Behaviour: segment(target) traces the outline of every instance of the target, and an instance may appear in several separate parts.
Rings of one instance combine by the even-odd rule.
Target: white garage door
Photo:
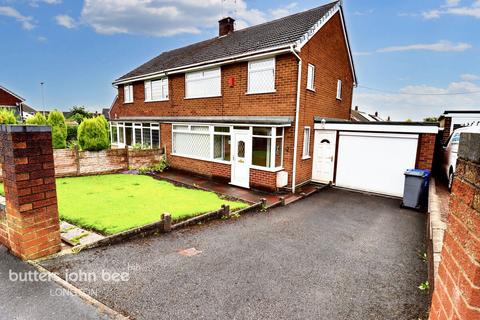
[[[396,196],[403,196],[404,182],[404,173],[406,169],[415,167],[418,139],[418,134],[373,133],[355,132],[340,132],[339,137],[336,184],[337,186]]]

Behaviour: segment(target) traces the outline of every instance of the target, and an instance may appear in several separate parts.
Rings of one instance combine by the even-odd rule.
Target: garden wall
[[[130,169],[137,169],[143,166],[147,166],[155,164],[161,161],[164,152],[160,149],[136,150],[124,148],[125,149],[112,149],[100,151],[80,151],[76,149],[54,149],[55,177],[64,177],[111,173],[117,172]],[[2,173],[0,168],[0,177]]]

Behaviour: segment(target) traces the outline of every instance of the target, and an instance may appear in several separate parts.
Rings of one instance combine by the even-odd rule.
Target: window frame
[[[309,63],[307,66],[307,84],[306,89],[311,91],[315,91],[315,65]]]
[[[338,79],[340,80],[337,80],[337,84],[336,99],[338,100],[342,100],[342,80]]]
[[[221,67],[216,67],[212,68],[204,69],[196,71],[188,72],[184,74],[185,81],[184,82],[185,95],[184,99],[193,99],[206,98],[221,97],[222,95],[222,72]],[[208,95],[190,96],[188,91],[188,87],[187,85],[189,81],[196,81],[200,81],[208,79],[215,79],[218,78],[219,93],[218,94]],[[213,77],[206,77],[204,76],[200,79],[191,79],[189,80],[188,77],[194,75],[194,74],[203,73],[210,71],[215,71],[213,70],[218,71],[218,76]]]
[[[123,88],[124,90],[124,94],[123,99],[124,104],[134,103],[132,102],[134,102],[133,85],[134,84],[125,84]],[[128,101],[126,100],[127,94],[126,96],[127,91],[128,89],[128,93],[129,99]]]
[[[275,93],[276,91],[276,58],[274,55],[274,57],[259,59],[248,61],[247,72],[247,90],[246,94],[249,95],[258,94],[262,94]],[[250,76],[251,68],[251,67],[254,63],[263,61],[267,61],[269,60],[273,60],[273,83],[272,88],[271,90],[261,91],[252,91],[250,86],[251,82]],[[255,71],[261,71],[272,70],[269,68],[265,68],[263,69],[253,70]]]
[[[305,126],[303,132],[303,142],[302,155],[302,159],[306,160],[311,158],[310,153],[311,132],[311,127],[309,126]],[[308,131],[308,135],[307,136],[306,131]]]
[[[163,77],[158,79],[150,80],[145,80],[144,83],[144,94],[145,102],[153,102],[168,101],[169,99],[169,84],[168,77]],[[161,95],[162,97],[158,99],[154,99],[153,96],[153,82],[160,82],[161,90]],[[150,91],[150,98],[148,98],[147,93],[147,84],[148,82],[148,87]],[[166,90],[163,89],[165,84]]]

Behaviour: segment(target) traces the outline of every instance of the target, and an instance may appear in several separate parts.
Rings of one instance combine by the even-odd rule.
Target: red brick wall
[[[22,101],[9,93],[1,89],[0,90],[0,105],[4,105],[15,106],[16,104],[21,102]]]
[[[169,90],[170,100],[161,102],[144,102],[144,81],[134,83],[134,102],[129,104],[123,104],[123,86],[119,86],[118,97],[112,108],[110,115],[114,119],[116,114],[118,117],[139,116],[221,116],[264,115],[291,116],[295,114],[297,64],[292,54],[285,54],[276,57],[276,93],[246,95],[247,89],[247,71],[248,63],[244,62],[222,66],[222,96],[211,98],[185,99],[185,78],[184,74],[169,75]],[[235,87],[230,87],[227,81],[231,77],[235,77]]]
[[[302,160],[303,143],[304,139],[303,130],[304,126],[310,126],[311,130],[310,143],[310,156],[313,156],[314,133],[313,129],[315,116],[343,119],[350,120],[350,114],[353,91],[353,76],[342,26],[340,14],[336,13],[323,27],[302,49],[300,55],[303,62],[301,88],[301,107],[299,123],[297,170],[297,184],[311,179],[312,169],[312,159]],[[315,92],[307,90],[307,72],[308,64],[313,64],[315,68]],[[342,80],[342,100],[336,99],[337,85],[337,80]]]
[[[436,138],[436,134],[430,133],[424,133],[419,135],[418,149],[417,150],[416,168],[421,169],[432,170],[432,166],[433,162],[435,147]]]
[[[459,159],[451,197],[447,228],[445,233],[440,265],[435,285],[430,314],[430,320],[445,319],[480,319],[480,152],[476,149],[476,159]],[[480,142],[480,136],[477,135],[476,142],[477,149]]]

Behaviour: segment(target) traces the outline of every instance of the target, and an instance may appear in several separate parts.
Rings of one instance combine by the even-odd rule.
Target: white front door
[[[246,188],[249,188],[249,177],[251,161],[251,149],[252,151],[251,142],[252,138],[249,130],[243,130],[241,131],[234,131],[233,134],[232,157],[231,180],[231,184]]]
[[[336,145],[336,131],[331,131],[315,130],[314,145],[313,161],[312,176],[312,180],[323,183],[328,183],[333,181],[334,175],[334,169]]]

